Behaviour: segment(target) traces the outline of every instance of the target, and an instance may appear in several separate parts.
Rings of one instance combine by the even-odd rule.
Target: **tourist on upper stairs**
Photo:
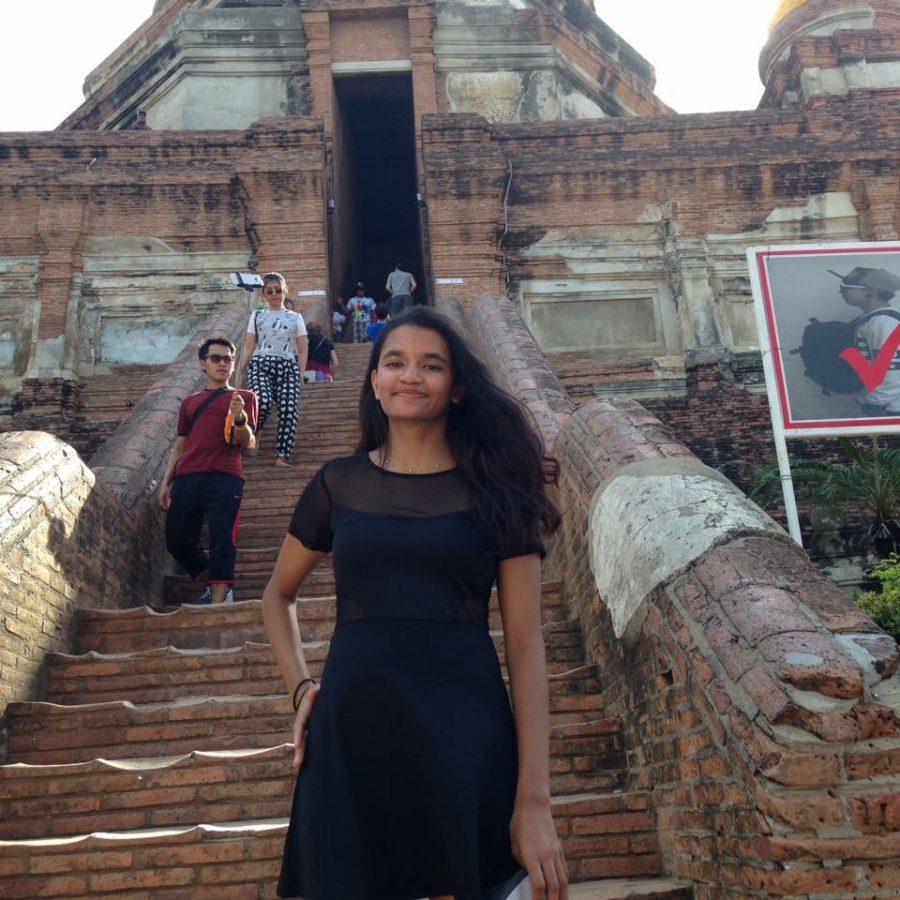
[[[152,130],[147,121],[147,114],[145,110],[140,110],[134,121],[129,125],[128,130],[134,130],[139,131],[148,130]]]
[[[383,303],[378,303],[375,309],[375,322],[369,325],[366,331],[366,335],[368,340],[374,343],[387,323],[388,317],[388,311],[387,304]]]
[[[306,372],[307,380],[323,381],[334,382],[334,372],[339,364],[337,355],[333,343],[325,337],[321,326],[316,322],[310,321],[307,325],[309,340],[309,353]],[[312,380],[308,376],[309,372],[313,374]]]
[[[372,321],[376,304],[375,300],[367,295],[365,286],[363,282],[358,282],[355,296],[351,298],[347,305],[348,311],[351,317],[352,325],[353,343],[361,343],[366,341],[366,329]]]
[[[357,454],[327,462],[310,481],[297,504],[262,603],[268,637],[294,705],[294,766],[299,768],[278,889],[279,896],[312,900],[491,900],[527,896],[527,878],[536,897],[564,900],[568,895],[566,865],[550,812],[548,679],[541,623],[541,561],[544,539],[559,527],[559,514],[545,491],[558,466],[547,458],[523,408],[493,382],[486,368],[445,316],[419,305],[386,326],[374,344],[360,402],[361,437]],[[312,678],[302,650],[296,615],[297,593],[312,570],[332,550],[337,599],[335,627],[320,686]],[[497,584],[512,699],[512,709],[489,627],[489,602]]]
[[[267,306],[251,313],[243,347],[240,372],[246,371],[246,380],[240,381],[256,393],[259,399],[259,430],[265,425],[274,404],[278,412],[278,424],[275,454],[275,465],[290,467],[289,459],[293,451],[299,415],[302,374],[306,369],[308,352],[307,330],[301,314],[285,308],[284,302],[287,296],[287,286],[284,277],[278,273],[269,273],[263,276],[262,293]]]
[[[190,395],[181,403],[176,439],[158,494],[159,504],[166,512],[166,544],[169,551],[193,579],[207,572],[207,586],[196,603],[219,603],[232,601],[239,513],[244,487],[242,449],[252,443],[257,419],[257,398],[250,390],[235,390],[228,382],[235,368],[235,345],[224,336],[205,340],[198,350],[200,366],[208,378],[205,390]],[[199,547],[203,519],[208,521],[209,553]]]
[[[417,284],[413,275],[403,269],[402,263],[398,262],[394,270],[388,276],[385,288],[389,295],[388,306],[388,314],[393,319],[414,305],[413,292],[417,289]]]

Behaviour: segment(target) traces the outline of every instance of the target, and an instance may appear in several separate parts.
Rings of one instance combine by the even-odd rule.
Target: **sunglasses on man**
[[[228,363],[232,363],[234,360],[234,356],[230,355],[223,355],[212,353],[205,357],[206,360],[211,361],[215,364]]]

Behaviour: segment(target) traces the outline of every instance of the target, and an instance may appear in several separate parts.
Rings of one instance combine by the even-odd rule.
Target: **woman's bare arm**
[[[171,499],[170,495],[177,464],[184,452],[187,441],[187,436],[178,436],[173,446],[167,465],[166,469],[162,477],[158,494],[158,502],[162,509],[168,510]]]
[[[298,363],[301,374],[306,370],[308,355],[309,340],[307,335],[297,336],[296,343],[298,359]]]
[[[322,552],[309,550],[298,539],[288,534],[284,539],[274,570],[262,596],[262,611],[267,634],[288,692],[293,692],[299,682],[310,675],[302,650],[296,614],[296,599],[297,593],[305,579],[326,554]]]
[[[238,386],[243,386],[247,366],[257,346],[257,335],[251,332],[247,332],[244,337],[244,340],[241,352],[241,356],[236,374],[236,382]]]
[[[552,819],[549,776],[549,697],[545,647],[541,625],[541,568],[539,555],[534,554],[500,561],[498,591],[506,648],[506,659],[519,748],[519,778],[511,830],[513,850],[518,860],[528,871],[535,897],[564,900],[568,897],[566,865]]]

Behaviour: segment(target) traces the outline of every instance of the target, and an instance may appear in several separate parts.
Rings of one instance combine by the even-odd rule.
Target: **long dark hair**
[[[545,455],[542,442],[524,407],[495,383],[487,370],[449,319],[428,307],[416,306],[386,325],[374,343],[361,394],[359,407],[361,431],[358,452],[367,452],[387,446],[389,432],[388,419],[375,397],[370,375],[377,369],[385,341],[393,331],[406,325],[432,330],[441,335],[448,345],[455,379],[454,388],[463,390],[461,402],[450,404],[447,421],[448,442],[461,472],[471,487],[475,500],[475,509],[483,534],[497,548],[527,546],[554,532],[560,524],[560,514],[546,494],[545,486],[556,481],[557,462]]]

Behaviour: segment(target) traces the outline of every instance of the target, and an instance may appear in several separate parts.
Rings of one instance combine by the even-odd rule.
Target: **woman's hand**
[[[305,691],[301,698],[295,718],[293,729],[293,741],[295,750],[293,762],[293,767],[298,770],[301,766],[304,758],[306,740],[311,712],[319,691],[319,685],[314,684]]]
[[[550,804],[542,802],[517,801],[510,826],[513,855],[527,871],[531,884],[534,900],[568,900],[568,873],[561,845],[552,818]]]

